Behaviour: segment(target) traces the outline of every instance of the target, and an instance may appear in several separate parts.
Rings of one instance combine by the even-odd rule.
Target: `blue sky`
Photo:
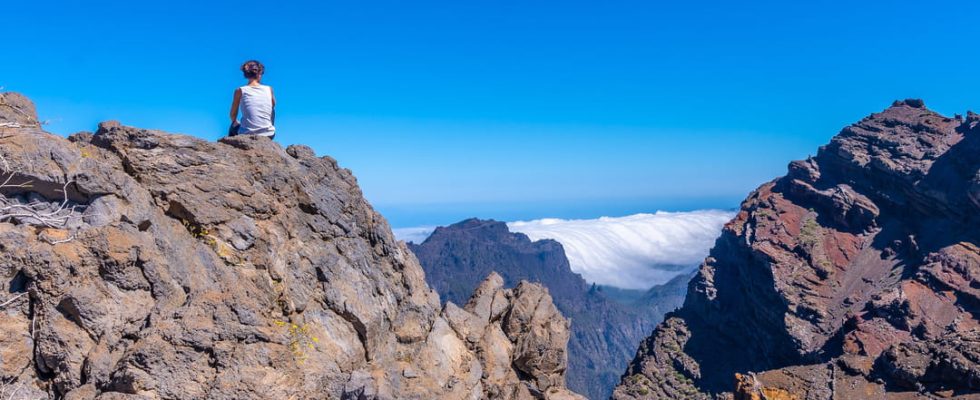
[[[256,57],[267,65],[266,81],[277,89],[279,139],[283,143],[305,143],[354,170],[368,198],[397,226],[439,224],[474,215],[508,220],[547,217],[590,217],[669,209],[733,207],[756,185],[784,173],[787,162],[808,156],[842,127],[905,97],[922,97],[931,108],[949,114],[980,108],[980,81],[977,77],[980,4],[973,2],[709,2],[578,2],[456,1],[434,2],[223,2],[39,1],[4,4],[4,39],[0,85],[34,98],[51,131],[63,134],[94,129],[99,120],[117,119],[126,124],[186,133],[215,140],[225,129],[232,90],[241,83],[238,67],[243,60]]]

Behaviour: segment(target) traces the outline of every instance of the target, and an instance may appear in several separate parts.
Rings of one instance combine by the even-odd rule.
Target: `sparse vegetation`
[[[819,242],[821,232],[821,228],[812,215],[808,215],[801,224],[800,232],[798,238],[799,244],[809,251],[815,248]]]
[[[806,216],[801,225],[800,232],[797,238],[799,248],[808,261],[810,266],[820,279],[828,279],[833,273],[833,263],[826,259],[823,249],[823,229],[817,222],[811,211],[811,214]]]
[[[204,239],[208,238],[210,234],[209,230],[205,227],[187,220],[180,220],[184,226],[193,237],[200,239],[204,238]]]
[[[244,261],[236,254],[232,247],[222,242],[212,235],[210,231],[207,227],[182,219],[181,221],[185,228],[194,238],[202,240],[206,244],[221,258],[230,265],[239,266],[244,265]]]
[[[304,324],[296,324],[284,321],[275,321],[275,326],[285,329],[289,339],[288,346],[297,363],[301,365],[305,362],[308,357],[308,351],[315,349],[316,344],[319,343],[319,339],[311,333],[310,325]]]

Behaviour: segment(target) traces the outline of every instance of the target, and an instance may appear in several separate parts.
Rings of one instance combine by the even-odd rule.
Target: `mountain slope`
[[[95,134],[83,133],[64,138],[40,131],[29,100],[6,92],[0,98],[0,277],[0,386],[4,398],[127,399],[257,399],[282,398],[379,399],[579,399],[564,387],[569,321],[559,314],[545,288],[527,282],[505,290],[499,277],[491,276],[463,309],[448,303],[443,310],[415,257],[394,238],[385,220],[366,203],[351,172],[304,146],[281,147],[269,139],[245,136],[211,141],[103,122]]]
[[[761,186],[744,201],[740,212],[726,228],[690,285],[684,306],[666,319],[642,345],[615,392],[614,399],[730,398],[829,399],[977,396],[980,384],[980,195],[980,116],[947,118],[925,108],[921,101],[906,99],[843,130],[812,159],[790,163],[788,175]]]
[[[449,301],[461,301],[463,294],[472,292],[483,276],[496,272],[509,284],[525,280],[540,283],[549,289],[558,308],[571,319],[572,336],[569,345],[568,385],[572,389],[595,399],[608,397],[640,340],[648,334],[665,313],[679,306],[683,300],[685,284],[690,277],[676,279],[647,293],[638,306],[627,306],[608,299],[598,290],[589,286],[578,274],[572,272],[561,244],[552,240],[530,241],[526,235],[510,232],[503,222],[470,219],[445,227],[438,228],[421,244],[409,244],[409,248],[416,254],[426,273],[426,278],[432,287]]]

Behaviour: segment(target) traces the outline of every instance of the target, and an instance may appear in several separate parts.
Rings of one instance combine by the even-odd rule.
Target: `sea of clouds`
[[[511,231],[525,233],[531,240],[554,239],[563,245],[573,271],[581,274],[588,282],[628,289],[645,289],[665,282],[676,276],[693,270],[704,258],[721,232],[722,226],[736,214],[732,211],[714,210],[700,210],[687,212],[662,212],[638,214],[622,217],[603,217],[596,219],[557,219],[551,218],[527,221],[509,222],[508,226]],[[433,231],[431,227],[395,229],[396,236],[400,239],[420,243]]]
[[[622,217],[607,217],[579,220],[547,219],[513,222],[508,224],[511,231],[524,233],[533,240],[554,239],[563,245],[572,269],[588,281],[628,289],[644,289],[663,283],[680,274],[689,272],[703,260],[721,232],[722,226],[734,216],[734,212],[718,210],[701,210],[688,212],[659,212],[652,214],[638,214]]]

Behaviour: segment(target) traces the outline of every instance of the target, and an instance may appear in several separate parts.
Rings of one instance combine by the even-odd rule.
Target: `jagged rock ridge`
[[[683,308],[670,315],[643,344],[613,397],[619,399],[727,398],[746,399],[819,399],[977,397],[980,385],[980,207],[980,115],[948,118],[926,109],[921,101],[906,99],[843,130],[813,158],[791,163],[788,174],[755,190],[742,205],[741,212],[729,223],[692,282]]]
[[[79,133],[67,139],[40,131],[30,101],[9,93],[2,95],[0,122],[14,121],[0,127],[2,202],[66,216],[50,224],[29,215],[4,215],[0,223],[0,390],[14,389],[15,398],[131,399],[485,399],[580,398],[564,388],[568,321],[557,312],[546,289],[526,282],[505,290],[492,275],[463,310],[449,303],[443,308],[414,256],[394,238],[386,222],[363,198],[353,175],[328,157],[316,157],[308,146],[282,146],[261,137],[236,137],[214,142],[104,122],[96,133]]]
[[[487,274],[499,273],[507,284],[515,284],[523,280],[540,283],[548,288],[558,308],[572,320],[569,350],[568,387],[593,399],[608,398],[626,365],[635,353],[638,344],[662,319],[664,313],[679,307],[683,300],[685,284],[690,275],[677,278],[653,289],[635,305],[625,305],[607,299],[600,290],[589,286],[581,276],[572,271],[561,244],[553,240],[532,241],[524,234],[510,232],[505,223],[490,220],[469,219],[446,227],[439,227],[421,244],[409,244],[409,248],[416,254],[426,274],[427,282],[447,301],[463,302]]]

